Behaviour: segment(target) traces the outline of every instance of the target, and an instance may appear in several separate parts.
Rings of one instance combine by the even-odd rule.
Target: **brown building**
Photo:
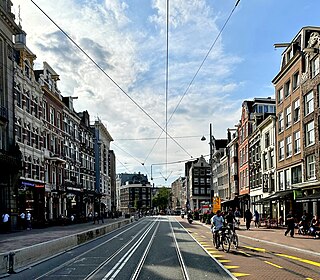
[[[277,191],[282,192],[278,197],[280,207],[286,213],[290,210],[294,210],[295,215],[300,216],[303,209],[310,213],[319,213],[319,203],[316,202],[320,200],[319,189],[319,141],[319,104],[320,77],[319,73],[320,65],[319,55],[320,39],[320,27],[303,27],[289,44],[276,44],[275,47],[285,47],[282,54],[281,69],[273,81],[276,90],[277,112],[278,119],[277,126]]]
[[[273,99],[269,98],[256,98],[252,101],[245,100],[242,105],[242,110],[241,119],[238,125],[238,152],[239,164],[238,168],[239,180],[239,197],[240,207],[243,212],[250,207],[250,190],[249,157],[249,139],[256,125],[257,116],[259,116],[259,120],[261,121],[271,113],[275,113],[275,103]]]

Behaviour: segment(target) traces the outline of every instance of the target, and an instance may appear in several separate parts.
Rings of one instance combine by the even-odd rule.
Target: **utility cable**
[[[187,88],[182,96],[179,101],[177,105],[171,115],[166,125],[170,122],[173,116],[177,110],[183,99],[188,92],[191,86],[195,80],[197,76],[212,50],[223,31],[230,19],[235,10],[238,5],[240,1],[241,0],[237,0],[236,4],[235,5],[229,15],[219,32],[211,46],[208,51],[197,70],[187,87]],[[147,157],[144,161],[145,163],[147,159],[152,152],[157,143],[161,136],[163,132],[162,130],[157,140],[153,146],[152,150],[150,151]]]
[[[166,33],[166,80],[165,99],[165,122],[166,140],[165,150],[166,152],[166,163],[168,160],[168,139],[167,135],[168,123],[168,96],[169,76],[169,0],[167,0],[167,8],[166,15],[167,13],[166,30],[167,28]],[[166,166],[166,176],[167,174],[167,164]]]
[[[166,132],[166,135],[173,141],[187,154],[192,158],[192,155],[184,148],[159,125],[151,115],[150,115],[123,89],[121,87],[110,75],[106,73],[104,69],[92,58],[91,57],[81,46],[72,39],[72,37],[67,34],[53,19],[32,0],[29,0],[54,24],[79,50],[103,73],[123,94],[124,94],[151,120],[154,124],[160,128],[162,132]]]

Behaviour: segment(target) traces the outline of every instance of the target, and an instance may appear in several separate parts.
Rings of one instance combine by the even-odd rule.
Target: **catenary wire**
[[[166,20],[166,80],[165,99],[165,126],[166,136],[165,147],[165,151],[166,163],[168,160],[168,139],[167,135],[168,127],[168,97],[169,77],[169,0],[167,0]],[[166,177],[167,175],[167,164],[166,166]]]
[[[123,94],[125,94],[146,116],[155,124],[160,128],[162,132],[166,132],[166,135],[173,141],[187,154],[192,158],[192,155],[184,148],[159,125],[152,116],[139,105],[120,85],[95,61],[81,46],[58,25],[43,9],[32,0],[29,0],[54,24],[75,46],[100,70]]]
[[[230,19],[235,10],[238,5],[240,1],[241,0],[237,0],[236,4],[235,5],[231,11],[229,15],[219,32],[211,46],[205,56],[193,77],[187,87],[187,88],[182,96],[179,101],[177,105],[171,115],[166,125],[170,122],[173,116],[177,110],[183,99],[188,92],[191,86],[194,82],[204,64],[212,50],[216,43]],[[161,136],[163,132],[164,131],[161,131],[159,136],[152,148],[145,159],[144,161],[145,163],[152,152],[157,143]]]

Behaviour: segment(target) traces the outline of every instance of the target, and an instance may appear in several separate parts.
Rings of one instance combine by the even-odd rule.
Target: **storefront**
[[[21,180],[19,186],[18,191],[19,209],[19,213],[24,212],[30,212],[32,216],[32,222],[35,227],[39,226],[44,225],[45,219],[45,184],[33,181],[25,180]]]

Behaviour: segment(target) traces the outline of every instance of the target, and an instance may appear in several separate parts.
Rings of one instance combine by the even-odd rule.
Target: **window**
[[[307,124],[306,124],[305,128],[306,138],[306,146],[307,146],[311,145],[315,143],[314,126],[314,121],[312,121]]]
[[[206,194],[205,189],[205,187],[201,187],[200,190],[200,194],[205,195]]]
[[[284,140],[280,140],[282,141],[279,141],[279,151],[278,149],[279,153],[279,160],[285,159],[284,158]]]
[[[287,107],[285,110],[286,118],[286,128],[290,127],[291,125],[291,107]]]
[[[300,101],[299,99],[295,101],[294,104],[294,110],[293,115],[294,113],[293,119],[294,117],[294,122],[296,122],[300,120]]]
[[[299,72],[298,72],[294,74],[293,76],[293,80],[292,87],[294,91],[299,85]]]
[[[282,190],[284,190],[284,173],[285,172],[281,171],[279,173],[279,188],[280,192]]]
[[[278,103],[281,103],[283,100],[284,95],[283,88],[282,88],[278,90]]]
[[[60,130],[61,126],[61,115],[58,111],[57,114],[57,123],[56,125]]]
[[[193,193],[195,194],[199,194],[199,188],[197,187],[195,187]]]
[[[263,171],[267,170],[268,168],[267,154],[263,154]]]
[[[284,94],[285,98],[289,96],[290,94],[290,80],[286,82],[284,86]]]
[[[290,185],[290,178],[291,180],[290,175],[290,170],[288,169],[287,168],[284,172],[285,185],[285,189],[289,189]]]
[[[271,153],[268,155],[270,155],[269,159],[270,157],[269,166],[271,168],[275,167],[274,166],[274,151],[273,150],[269,152]]]
[[[194,178],[194,183],[195,185],[199,185],[199,178],[197,177]]]
[[[200,179],[200,183],[201,185],[205,185],[205,178],[201,177]]]
[[[307,178],[308,180],[313,179],[315,179],[315,155],[313,154],[308,156],[307,155],[306,161],[307,167],[306,165],[307,174]]]
[[[22,108],[20,107],[22,107],[21,97],[21,93],[17,91],[16,92],[16,98],[18,107]]]
[[[43,119],[46,120],[47,120],[47,103],[45,102],[43,102]]]
[[[304,104],[305,102],[304,111],[305,109],[304,114],[305,116],[309,114],[314,111],[314,104],[313,91],[310,92],[304,96]]]
[[[267,132],[265,134],[265,148],[268,148],[270,145],[270,134],[271,133]]]
[[[283,112],[282,112],[278,114],[278,129],[279,133],[283,131],[284,129],[284,123]]]
[[[292,136],[288,136],[286,139],[286,157],[291,157],[292,155]]]
[[[294,154],[296,154],[300,152],[301,151],[300,142],[300,131],[295,131],[293,135],[294,135]]]
[[[54,125],[55,124],[54,120],[55,122],[55,112],[54,108],[50,107],[50,121],[49,119],[50,123],[50,124]]]
[[[291,169],[292,183],[293,184],[297,184],[302,182],[302,170],[301,165],[294,167]]]
[[[315,78],[314,77],[319,74],[320,68],[319,70],[320,62],[319,55],[317,58],[311,61],[311,78]]]

